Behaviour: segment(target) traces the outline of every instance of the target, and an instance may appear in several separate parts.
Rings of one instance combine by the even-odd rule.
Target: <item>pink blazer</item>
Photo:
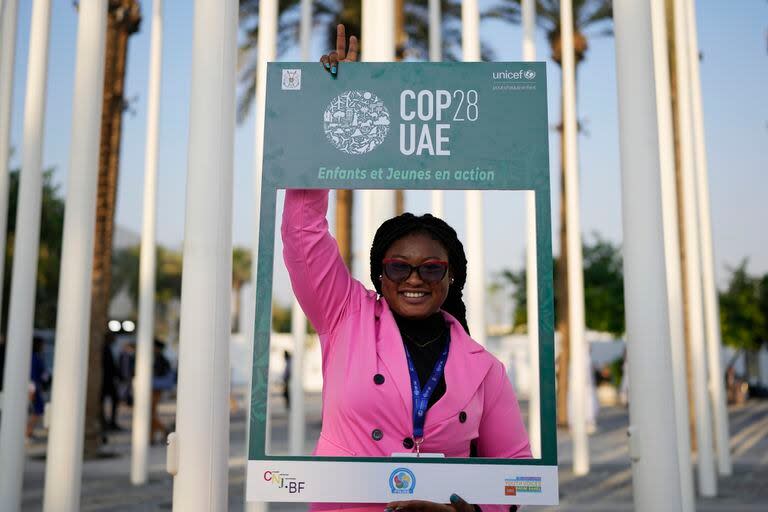
[[[287,190],[281,231],[284,247],[284,257],[294,292],[308,318],[319,333],[322,355],[323,388],[322,395],[322,429],[314,454],[318,456],[360,456],[387,457],[396,452],[412,451],[413,424],[410,380],[403,343],[393,316],[385,300],[352,278],[339,253],[336,242],[329,233],[326,217],[329,194],[327,190]],[[442,312],[450,328],[451,344],[445,369],[446,393],[427,412],[421,451],[443,453],[447,457],[469,457],[471,441],[476,440],[477,456],[499,458],[531,458],[531,451],[515,393],[501,362],[468,336],[458,321],[448,313]],[[335,504],[316,504],[313,509],[368,508],[361,505]],[[370,509],[380,511],[382,507],[377,505]]]

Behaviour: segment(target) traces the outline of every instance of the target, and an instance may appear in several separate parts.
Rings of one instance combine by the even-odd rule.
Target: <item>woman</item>
[[[323,389],[322,413],[323,425],[314,454],[320,456],[364,456],[385,457],[404,452],[439,453],[447,457],[530,458],[529,443],[514,392],[501,363],[469,337],[462,294],[467,264],[463,248],[454,230],[443,221],[432,216],[405,214],[386,221],[376,232],[370,254],[371,276],[376,291],[370,291],[351,277],[327,228],[328,190],[287,190],[282,223],[284,258],[296,296],[319,335],[322,352]],[[343,25],[337,27],[337,51],[321,59],[326,69],[336,75],[339,61],[356,60],[357,40],[351,37],[348,58]],[[387,507],[434,511],[474,510],[472,506],[453,494],[450,505],[419,501],[390,503]],[[315,511],[351,507],[347,504],[314,504]],[[382,505],[351,505],[356,509],[381,510]]]

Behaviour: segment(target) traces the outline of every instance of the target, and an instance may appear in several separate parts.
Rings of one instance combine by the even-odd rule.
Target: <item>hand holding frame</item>
[[[329,72],[334,77],[337,75],[339,62],[353,62],[357,61],[359,52],[358,49],[358,40],[356,36],[351,36],[347,45],[345,26],[342,24],[337,25],[336,50],[322,56],[319,61],[323,64],[325,70]]]

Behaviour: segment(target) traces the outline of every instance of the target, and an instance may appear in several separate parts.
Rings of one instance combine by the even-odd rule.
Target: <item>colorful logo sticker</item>
[[[528,477],[524,476],[522,477],[506,478],[504,488],[506,496],[515,496],[522,493],[542,493],[542,477]]]
[[[352,90],[345,92],[333,99],[324,112],[323,123],[324,130],[327,140],[341,151],[348,154],[361,155],[369,152],[382,143],[388,133],[390,124],[390,115],[383,103],[376,95],[367,91]]]
[[[282,90],[301,90],[301,69],[282,69]]]
[[[413,494],[415,487],[416,480],[413,472],[406,468],[397,468],[390,474],[389,481],[389,486],[392,493],[397,494]]]
[[[263,473],[263,478],[265,482],[269,482],[273,485],[280,489],[283,489],[290,494],[300,494],[306,487],[306,482],[300,481],[295,477],[287,473],[274,470],[268,470]]]

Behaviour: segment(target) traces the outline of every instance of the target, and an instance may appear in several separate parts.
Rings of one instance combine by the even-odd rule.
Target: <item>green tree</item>
[[[739,350],[750,352],[758,351],[768,341],[768,273],[761,278],[749,275],[747,271],[747,260],[745,259],[737,267],[729,269],[730,273],[729,282],[725,290],[719,293],[720,317],[723,342],[727,345]]]
[[[619,248],[597,234],[593,234],[592,241],[583,244],[584,263],[585,317],[587,327],[597,331],[608,332],[616,336],[622,335],[625,330],[625,322],[623,292],[623,277],[622,256]],[[527,324],[527,303],[526,270],[522,269],[517,271],[508,269],[499,273],[500,281],[510,288],[511,297],[515,305],[513,313],[513,328],[519,328]],[[557,267],[553,267],[557,275]]]
[[[35,328],[51,329],[55,328],[57,308],[60,262],[62,242],[64,210],[64,201],[60,193],[59,186],[53,182],[53,169],[43,172],[43,187],[40,230],[39,257],[38,261],[34,323]],[[5,279],[3,285],[3,326],[7,326],[7,320],[11,281],[11,274],[18,202],[19,170],[12,170],[9,177],[9,204],[7,228],[7,243],[5,253]]]
[[[272,324],[271,328],[272,332],[281,333],[290,333],[292,330],[292,307],[289,305],[287,306],[273,299],[272,307],[271,320]],[[316,334],[317,332],[311,323],[312,322],[307,321],[306,334]]]
[[[162,312],[167,307],[172,299],[180,297],[181,289],[182,256],[180,252],[170,250],[158,245],[156,254],[157,270],[156,278],[155,299],[158,307]],[[110,298],[114,298],[121,290],[126,289],[132,302],[134,310],[138,309],[140,245],[120,249],[114,252],[112,260],[112,286],[110,292]],[[239,294],[241,287],[247,282],[251,280],[251,250],[241,247],[235,247],[233,251],[232,284],[236,302],[234,314],[236,319],[240,313]]]
[[[172,299],[180,297],[181,293],[181,282],[182,256],[180,252],[170,250],[158,245],[156,251],[156,274],[155,299],[157,304],[161,309],[167,306]],[[132,302],[134,310],[137,310],[139,289],[140,253],[140,245],[126,247],[115,251],[112,258],[112,284],[110,292],[110,298],[114,298],[121,290],[126,289]]]
[[[621,249],[594,233],[592,243],[587,243],[583,245],[586,326],[590,329],[603,332],[608,332],[616,336],[622,335],[625,331],[624,287],[623,278],[623,263]]]
[[[279,333],[290,333],[292,325],[292,309],[273,300],[272,309],[272,331]]]
[[[249,248],[239,247],[233,247],[233,254],[232,279],[232,286],[235,302],[233,318],[234,326],[238,325],[241,312],[240,292],[243,285],[252,279],[252,253]]]

